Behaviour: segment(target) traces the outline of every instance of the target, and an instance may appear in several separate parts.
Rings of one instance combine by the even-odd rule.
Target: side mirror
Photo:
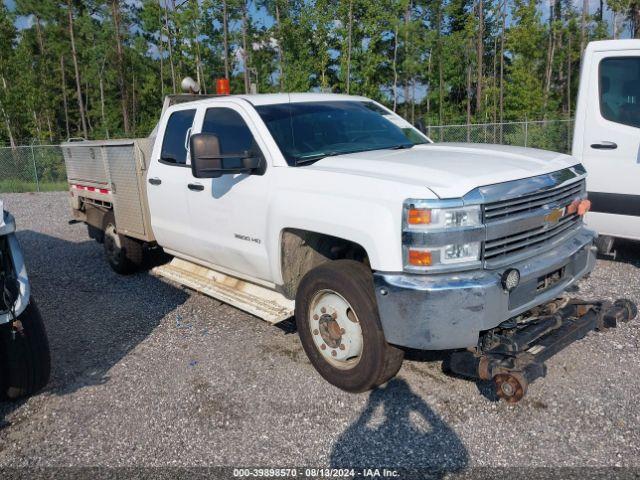
[[[414,123],[414,127],[420,131],[420,132],[425,133],[426,131],[426,129],[423,120],[419,119]]]
[[[260,175],[264,173],[264,158],[260,155],[247,151],[235,154],[220,154],[220,145],[218,137],[213,134],[201,133],[190,136],[190,149],[192,174],[196,178],[217,178],[223,175],[240,173],[249,174],[258,174]]]

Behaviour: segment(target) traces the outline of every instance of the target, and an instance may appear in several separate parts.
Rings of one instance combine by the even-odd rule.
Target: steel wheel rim
[[[333,367],[344,370],[352,369],[359,363],[363,348],[363,341],[361,325],[354,309],[346,299],[333,290],[327,289],[316,292],[311,300],[308,315],[308,322],[313,341],[319,353]]]

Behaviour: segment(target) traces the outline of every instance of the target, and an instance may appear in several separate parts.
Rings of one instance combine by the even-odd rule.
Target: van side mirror
[[[235,174],[239,173],[263,175],[264,171],[265,161],[262,155],[247,151],[241,153],[225,154],[221,154],[220,149],[220,143],[217,135],[206,133],[190,135],[190,149],[192,174],[196,178],[217,178],[226,174]]]

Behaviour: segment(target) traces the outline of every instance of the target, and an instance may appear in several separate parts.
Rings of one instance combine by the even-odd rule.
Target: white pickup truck
[[[585,169],[571,156],[527,148],[463,144],[435,144],[397,114],[369,99],[357,96],[310,94],[239,95],[200,99],[191,95],[167,100],[161,119],[151,138],[100,142],[84,141],[64,144],[74,218],[88,224],[91,237],[104,241],[108,261],[117,272],[130,272],[141,262],[145,247],[159,245],[175,259],[155,271],[177,282],[220,299],[274,323],[295,316],[299,337],[312,364],[326,380],[347,391],[360,392],[384,383],[398,372],[406,348],[429,350],[460,349],[451,364],[453,371],[496,381],[497,394],[513,402],[522,397],[529,381],[545,373],[541,362],[571,339],[603,324],[606,311],[598,304],[587,309],[556,299],[595,266],[594,233],[582,224],[586,210]],[[615,317],[623,320],[635,315],[632,305],[617,303]],[[536,340],[548,341],[534,354],[526,352]],[[561,325],[563,344],[551,334]]]

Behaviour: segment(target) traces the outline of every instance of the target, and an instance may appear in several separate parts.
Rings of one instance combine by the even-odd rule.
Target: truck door
[[[601,234],[640,239],[640,49],[603,52],[593,51],[593,60],[590,64],[589,89],[582,149],[583,163],[588,171],[588,189],[593,211],[587,216],[587,223]]]
[[[188,198],[193,236],[194,257],[233,273],[271,282],[267,252],[266,233],[270,170],[268,165],[264,175],[233,174],[211,179],[199,179],[191,177],[189,183],[194,186],[188,192]],[[211,133],[218,136],[221,155],[238,155],[238,162],[247,150],[263,156],[269,166],[268,150],[261,140],[248,113],[233,103],[221,102],[205,110],[200,126],[193,133]]]
[[[158,132],[157,141],[162,143],[155,145],[150,164],[147,181],[147,194],[151,216],[151,223],[154,234],[159,244],[165,249],[190,254],[190,247],[192,243],[192,235],[188,208],[188,193],[187,184],[192,180],[188,150],[188,139],[197,110],[193,107],[182,106],[168,115],[168,120],[161,126]]]

